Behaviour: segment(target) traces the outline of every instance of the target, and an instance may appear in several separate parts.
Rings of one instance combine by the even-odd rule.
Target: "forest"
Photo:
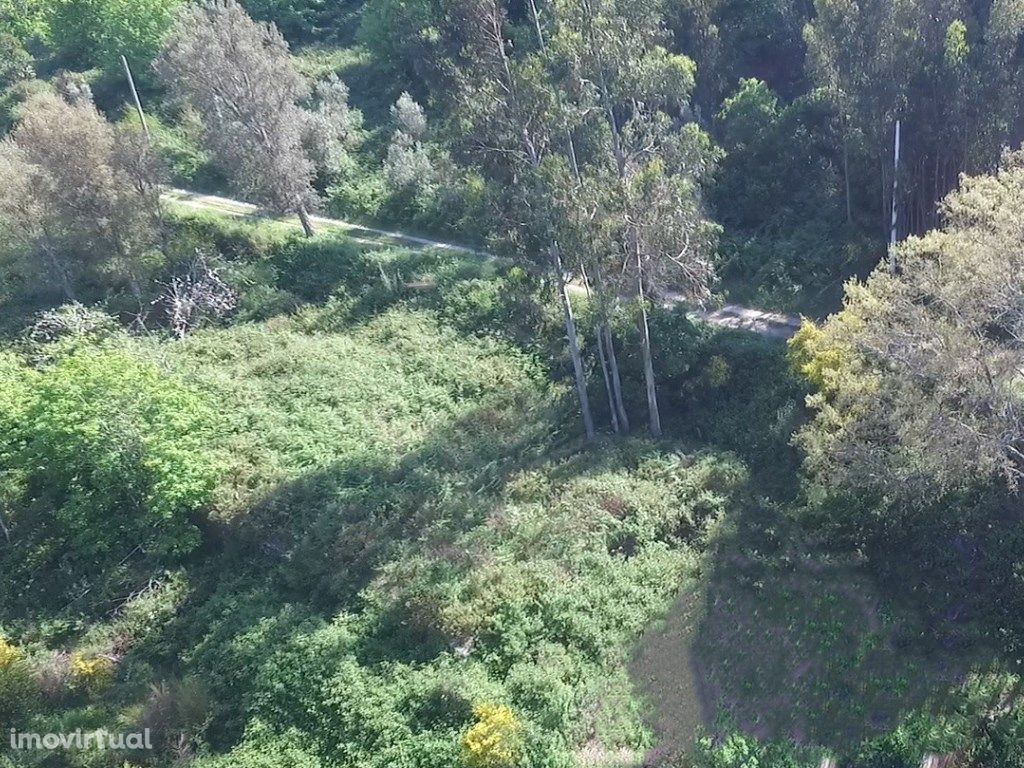
[[[0,0],[0,768],[1024,768],[1024,0]]]

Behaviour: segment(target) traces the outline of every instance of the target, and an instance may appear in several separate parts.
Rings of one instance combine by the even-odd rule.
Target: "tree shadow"
[[[922,707],[941,707],[970,670],[990,665],[995,655],[977,627],[948,613],[944,622],[914,600],[912,583],[880,585],[860,559],[818,546],[794,520],[770,504],[752,504],[724,524],[707,555],[700,585],[682,596],[663,626],[652,630],[640,644],[635,681],[652,702],[654,728],[665,743],[685,750],[698,726],[713,730],[736,727],[759,738],[788,738],[803,745],[844,749],[896,726],[907,713]],[[651,683],[654,669],[666,678]]]
[[[178,675],[197,674],[210,681],[216,695],[243,702],[254,684],[253,673],[289,637],[343,614],[361,617],[360,652],[371,662],[430,660],[446,647],[446,640],[428,625],[416,623],[414,611],[397,615],[368,608],[364,591],[384,564],[425,551],[457,565],[460,553],[450,546],[460,533],[484,522],[512,474],[542,459],[552,444],[565,440],[559,420],[561,404],[541,399],[524,387],[523,391],[504,393],[499,402],[481,405],[451,420],[394,462],[359,456],[319,468],[269,491],[246,514],[230,522],[208,523],[204,546],[190,567],[193,589],[190,602],[164,632],[166,652],[161,661]],[[222,747],[240,738],[245,716],[240,712],[217,725],[211,739]]]

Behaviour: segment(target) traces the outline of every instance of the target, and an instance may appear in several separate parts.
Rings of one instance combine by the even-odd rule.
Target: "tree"
[[[297,214],[307,235],[314,235],[311,213],[320,202],[313,185],[316,169],[313,157],[330,158],[330,143],[344,144],[353,116],[347,109],[347,92],[337,79],[316,89],[317,104],[312,112],[302,105],[314,93],[307,81],[296,70],[290,58],[288,45],[274,25],[252,21],[236,0],[210,0],[200,5],[183,7],[156,64],[158,74],[180,100],[195,108],[203,120],[206,145],[240,194],[277,212]]]
[[[182,0],[58,0],[53,5],[49,20],[50,39],[64,65],[83,70],[99,67],[110,73],[121,73],[120,56],[125,55],[140,73],[144,73],[155,56]]]
[[[465,151],[501,191],[503,197],[496,207],[503,236],[527,265],[536,266],[534,253],[541,253],[541,267],[553,277],[562,311],[581,415],[588,438],[595,434],[577,326],[568,291],[569,274],[558,239],[558,226],[553,208],[554,190],[561,175],[557,141],[561,135],[558,97],[537,56],[527,55],[513,59],[506,33],[506,10],[495,0],[475,0],[461,8],[461,21],[476,34],[472,45],[465,50],[460,105],[456,119],[461,126]]]
[[[384,168],[389,185],[396,191],[431,183],[433,175],[433,166],[427,147],[424,142],[428,128],[426,117],[421,106],[414,101],[408,93],[403,93],[391,109],[391,116],[397,126],[389,146]]]
[[[34,62],[31,56],[17,38],[9,33],[0,31],[0,91],[6,90],[13,85],[34,76]]]
[[[936,205],[955,186],[960,172],[976,172],[994,167],[1003,146],[1015,136],[1014,122],[1021,91],[1021,58],[1016,43],[1024,20],[1018,0],[978,3],[964,0],[815,0],[815,18],[805,27],[808,75],[828,94],[836,110],[846,180],[847,218],[852,221],[857,210],[877,211],[878,231],[888,231],[891,205],[893,132],[896,119],[902,120],[905,139],[900,181],[901,231],[920,233],[937,224]]]
[[[848,284],[844,309],[818,329],[808,324],[792,342],[795,362],[819,389],[809,401],[817,415],[800,436],[810,470],[831,487],[874,491],[892,497],[928,497],[946,491],[987,483],[999,476],[1015,488],[1024,474],[1024,401],[1020,384],[1024,358],[1024,239],[1018,215],[1024,199],[1024,153],[1006,155],[996,175],[969,178],[943,202],[944,227],[919,238],[911,238],[899,249],[900,274],[879,268],[865,284]]]
[[[605,232],[605,242],[598,245],[598,259],[611,259],[615,264],[595,267],[597,274],[619,275],[618,290],[629,290],[637,300],[651,434],[658,435],[662,432],[647,306],[653,295],[671,292],[698,303],[707,298],[713,273],[711,258],[717,229],[705,218],[699,182],[707,176],[716,157],[708,138],[687,116],[687,101],[694,85],[695,70],[691,59],[669,53],[661,44],[665,36],[659,3],[642,0],[580,0],[555,6],[555,31],[552,47],[572,79],[565,89],[572,95],[574,109],[583,119],[578,130],[585,132],[588,152],[577,159],[582,175],[597,192],[592,197],[598,231]]]
[[[345,14],[349,9],[340,3],[336,4],[323,0],[244,0],[242,4],[250,15],[255,19],[274,23],[291,42],[306,41],[320,37],[326,37],[347,21]],[[342,6],[334,8],[330,6]]]
[[[47,38],[49,34],[49,17],[51,10],[47,0],[0,0],[0,34],[8,34],[14,37],[22,46],[33,40],[42,40]]]
[[[29,259],[33,267],[61,287],[67,299],[74,299],[77,279],[90,273],[126,283],[141,302],[141,284],[158,242],[159,203],[158,168],[147,144],[130,129],[115,130],[88,101],[72,105],[57,96],[42,94],[27,102],[22,118],[11,137],[0,144],[0,221]]]

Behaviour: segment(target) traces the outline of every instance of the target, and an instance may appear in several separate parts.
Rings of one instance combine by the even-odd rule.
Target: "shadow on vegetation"
[[[735,727],[757,737],[790,739],[799,744],[843,750],[896,727],[908,714],[921,709],[944,709],[968,672],[990,668],[1001,659],[995,641],[1006,625],[995,626],[983,596],[993,594],[992,582],[979,589],[980,563],[964,568],[980,551],[961,534],[933,537],[925,547],[911,543],[914,536],[895,537],[887,543],[889,573],[880,574],[848,549],[838,553],[818,546],[795,520],[772,505],[752,505],[724,523],[709,551],[699,591],[683,593],[664,624],[649,631],[641,643],[633,667],[634,680],[653,706],[652,721],[663,743],[685,749],[699,726],[712,730]],[[936,561],[935,551],[947,553],[943,562]]]
[[[1019,500],[973,493],[914,511],[897,511],[863,499],[808,502],[801,492],[800,461],[789,439],[803,418],[802,385],[789,375],[784,346],[728,332],[712,332],[693,357],[704,370],[685,371],[673,380],[670,418],[673,431],[743,456],[751,468],[756,498],[722,522],[705,556],[700,584],[683,591],[665,621],[645,633],[631,666],[632,679],[652,707],[650,720],[666,749],[687,749],[699,728],[714,730],[738,727],[752,735],[844,749],[893,728],[916,709],[944,709],[968,673],[1011,662],[1020,644],[1023,609],[1014,564],[1024,562]]]
[[[341,612],[359,613],[364,608],[362,590],[370,584],[379,566],[406,553],[427,551],[457,564],[462,555],[450,546],[457,534],[483,522],[511,474],[541,458],[562,433],[553,412],[541,419],[525,393],[507,395],[501,404],[481,406],[447,424],[394,463],[360,457],[319,469],[281,486],[257,502],[245,516],[207,532],[207,546],[197,559],[193,610],[185,611],[167,633],[173,641],[168,663],[174,665],[173,654],[189,649],[187,669],[202,669],[216,693],[243,702],[255,683],[250,672],[280,643]],[[368,662],[429,660],[446,648],[446,641],[428,623],[418,624],[413,610],[370,612],[374,626],[365,627],[361,646]],[[245,713],[238,712],[215,725],[210,739],[222,747],[240,738]],[[252,636],[252,652],[224,661],[225,649],[245,645]]]

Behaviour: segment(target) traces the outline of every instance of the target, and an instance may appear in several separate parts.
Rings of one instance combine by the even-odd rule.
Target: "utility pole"
[[[898,186],[898,179],[901,145],[901,122],[898,118],[895,125],[894,159],[890,238],[888,257],[890,274],[895,274],[897,270],[896,256],[895,252],[897,237],[898,204],[897,200]]]
[[[125,56],[121,55],[121,60],[130,88],[137,111],[139,115],[142,127],[148,142],[151,138],[146,118],[136,86],[129,64]]]

